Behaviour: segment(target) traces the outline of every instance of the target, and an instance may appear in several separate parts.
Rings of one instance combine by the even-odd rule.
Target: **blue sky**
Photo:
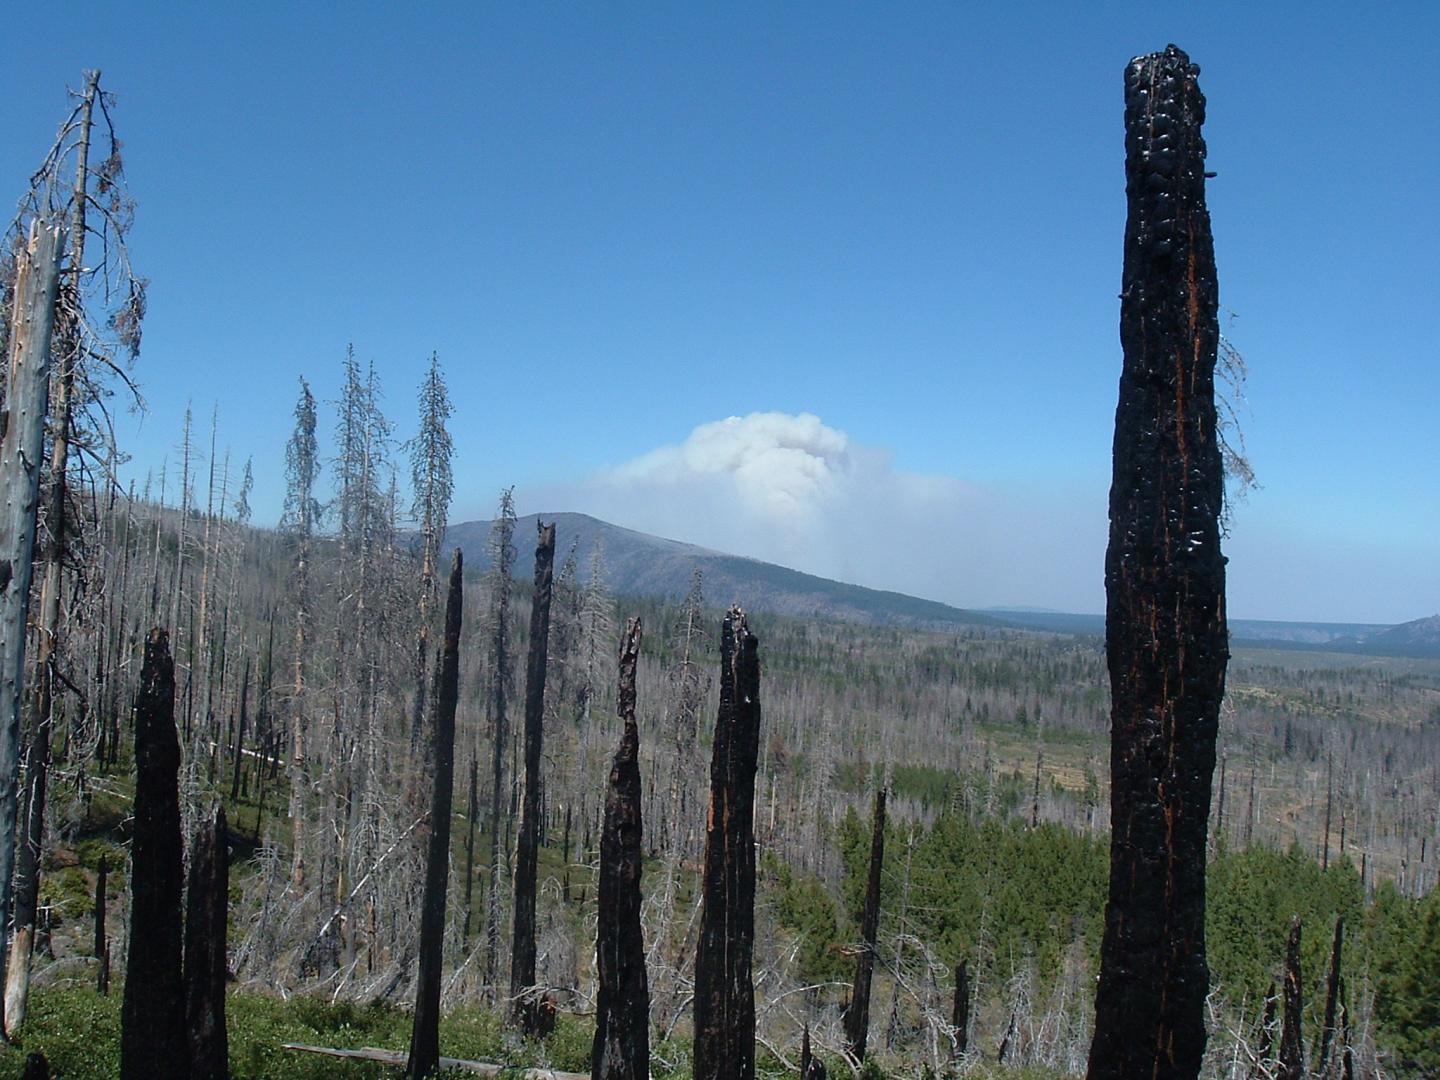
[[[85,67],[100,67],[112,92],[137,212],[134,261],[153,280],[139,378],[150,412],[121,430],[139,477],[173,455],[187,399],[204,418],[215,402],[233,466],[255,457],[257,518],[274,520],[283,494],[283,449],[300,372],[333,399],[346,344],[376,364],[400,438],[413,431],[414,393],[430,351],[439,351],[456,404],[457,488],[452,520],[488,516],[500,486],[515,483],[522,510],[586,509],[624,524],[953,602],[1101,610],[1123,219],[1121,72],[1129,56],[1177,42],[1203,67],[1214,229],[1227,331],[1251,365],[1244,432],[1263,487],[1236,510],[1229,544],[1232,615],[1396,622],[1440,611],[1440,513],[1435,192],[1440,181],[1440,8],[1430,4],[678,5],[262,5],[76,5],[70,31],[0,67],[0,190],[19,196]]]

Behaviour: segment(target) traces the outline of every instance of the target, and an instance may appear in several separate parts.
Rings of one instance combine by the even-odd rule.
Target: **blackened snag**
[[[94,952],[97,962],[97,991],[101,996],[108,995],[110,970],[108,942],[106,936],[106,903],[108,864],[106,857],[102,855],[98,866],[95,893],[94,928]]]
[[[227,827],[223,807],[217,807],[213,818],[199,827],[192,843],[184,945],[184,980],[192,1080],[224,1080],[228,1075],[228,1045],[225,1016],[226,948],[228,893]]]
[[[967,961],[962,959],[955,970],[955,985],[952,1017],[955,1045],[955,1055],[957,1059],[965,1054],[968,1048],[968,1039],[970,992]]]
[[[135,738],[136,780],[131,868],[131,914],[128,955],[121,1016],[120,1080],[147,1080],[159,1076],[188,1078],[189,1053],[182,982],[181,913],[183,872],[178,777],[181,754],[174,718],[175,678],[166,632],[156,627],[147,639],[135,709]]]
[[[1300,966],[1301,920],[1297,915],[1293,920],[1287,941],[1284,970],[1282,1023],[1277,1076],[1278,1080],[1303,1080],[1305,1073],[1301,1021],[1303,1004]]]
[[[535,556],[534,586],[527,660],[524,741],[524,782],[514,880],[514,917],[510,990],[514,1020],[526,1034],[537,1034],[537,1010],[540,998],[536,984],[536,959],[535,924],[539,837],[542,808],[540,767],[542,750],[544,703],[555,544],[555,526],[537,522],[538,540]]]
[[[753,813],[760,722],[758,640],[749,632],[744,613],[736,606],[727,615],[722,626],[720,701],[714,738],[702,892],[702,922],[696,962],[694,1012],[694,1080],[754,1080],[755,1033],[752,964],[754,933],[755,862]]]
[[[592,1053],[592,1080],[649,1080],[649,995],[641,919],[642,842],[643,838],[641,777],[638,761],[638,730],[636,720],[636,670],[642,631],[640,618],[629,619],[620,649],[617,713],[623,724],[622,737],[613,759],[606,796],[599,866],[596,957],[598,973],[597,1021]]]
[[[1218,340],[1216,268],[1204,189],[1204,98],[1196,82],[1199,68],[1172,45],[1163,52],[1132,59],[1125,73],[1127,203],[1120,333],[1124,356],[1116,415],[1106,568],[1106,646],[1111,685],[1112,832],[1109,887],[1089,1070],[1090,1080],[1194,1080],[1206,1046],[1204,1010],[1209,978],[1204,937],[1205,855],[1218,722],[1228,656],[1220,530],[1224,479],[1213,392]]]
[[[1335,1031],[1341,980],[1341,960],[1344,931],[1343,915],[1337,915],[1334,930],[1326,992],[1321,1040],[1315,1073],[1319,1076],[1326,1076]]]
[[[875,794],[872,828],[872,838],[865,904],[862,917],[862,942],[857,961],[851,1001],[844,1015],[844,1026],[849,1052],[857,1061],[864,1061],[868,1035],[871,987],[877,939],[886,814],[886,791],[883,786]]]
[[[432,710],[433,787],[425,885],[421,915],[418,974],[414,1018],[406,1072],[407,1080],[419,1080],[439,1072],[439,1038],[438,1034],[444,930],[449,860],[455,718],[458,699],[459,643],[462,621],[463,586],[462,553],[454,550],[445,617],[444,640]]]

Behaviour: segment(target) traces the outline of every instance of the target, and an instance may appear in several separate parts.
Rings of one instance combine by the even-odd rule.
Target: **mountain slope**
[[[703,572],[705,596],[714,605],[737,603],[749,610],[796,616],[821,616],[881,624],[1002,627],[1003,620],[907,595],[838,582],[758,560],[731,555],[626,529],[580,513],[528,515],[517,520],[517,576],[527,576],[537,518],[557,524],[557,561],[576,543],[581,580],[587,579],[590,560],[597,541],[602,545],[607,586],[615,592],[677,598],[687,593],[694,568]],[[490,568],[488,544],[491,521],[476,521],[450,526],[446,534],[446,547],[461,547],[468,567]]]

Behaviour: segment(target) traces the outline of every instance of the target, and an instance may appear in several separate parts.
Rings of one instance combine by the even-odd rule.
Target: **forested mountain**
[[[703,572],[708,596],[737,604],[747,609],[785,615],[830,617],[882,624],[945,626],[1000,626],[1003,622],[990,616],[899,593],[838,582],[758,560],[728,554],[619,527],[586,515],[560,512],[519,518],[520,533],[528,535],[539,518],[556,523],[560,552],[576,545],[581,580],[586,580],[598,545],[609,586],[617,592],[657,598],[679,598],[687,592],[694,570]],[[487,538],[493,523],[478,521],[449,526],[445,543],[464,549],[469,566],[489,567]]]

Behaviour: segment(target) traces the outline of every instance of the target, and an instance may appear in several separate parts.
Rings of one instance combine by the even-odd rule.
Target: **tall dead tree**
[[[970,1000],[970,987],[967,962],[962,959],[956,968],[952,1020],[955,1044],[954,1056],[957,1060],[968,1051],[968,1039]]]
[[[1337,915],[1334,930],[1326,992],[1321,1039],[1315,1072],[1317,1076],[1324,1077],[1327,1073],[1336,1028],[1337,1010],[1342,982],[1341,965],[1344,931],[1343,915]]]
[[[702,889],[702,918],[695,973],[694,1020],[694,1080],[754,1080],[755,1033],[752,970],[755,883],[754,784],[758,760],[760,719],[758,641],[749,630],[744,613],[736,606],[725,617],[722,628],[720,700],[712,752],[711,783]]]
[[[606,797],[599,866],[596,955],[598,974],[597,1020],[592,1052],[592,1080],[647,1080],[649,1073],[649,993],[641,917],[643,857],[642,793],[638,754],[639,735],[636,719],[636,673],[642,629],[639,617],[628,620],[620,648],[617,713],[623,724],[621,740],[612,762]]]
[[[425,670],[428,664],[430,614],[437,588],[438,564],[453,486],[452,466],[453,441],[445,425],[453,411],[437,354],[432,354],[430,365],[420,391],[420,431],[410,445],[413,496],[412,515],[419,524],[421,574],[416,662],[416,688],[413,707],[411,742],[412,753],[418,749],[425,706]]]
[[[510,990],[514,1020],[526,1034],[536,1034],[537,1009],[535,921],[538,862],[542,807],[540,770],[542,749],[545,688],[556,532],[554,524],[537,523],[538,540],[535,555],[534,585],[527,660],[524,743],[524,785],[516,857]]]
[[[1112,697],[1110,878],[1089,1070],[1090,1080],[1142,1076],[1170,1080],[1197,1076],[1206,1044],[1204,1005],[1208,984],[1204,931],[1205,853],[1219,714],[1228,656],[1220,530],[1224,480],[1213,385],[1218,343],[1216,274],[1204,186],[1204,98],[1196,81],[1199,69],[1177,47],[1131,60],[1125,75],[1127,214],[1121,316],[1123,363],[1116,417],[1106,574],[1107,604],[1106,645]]]
[[[844,1014],[844,1026],[849,1053],[859,1062],[864,1061],[868,1036],[871,987],[877,943],[886,815],[886,791],[883,784],[875,794],[869,869],[862,921],[862,940],[856,963],[856,971],[851,1000]]]
[[[1303,1001],[1300,965],[1301,923],[1299,916],[1294,916],[1287,941],[1284,970],[1282,1023],[1278,1059],[1277,1080],[1303,1080],[1305,1072],[1301,1020]]]
[[[225,990],[227,970],[228,870],[228,831],[223,806],[217,806],[213,816],[197,828],[191,848],[184,939],[184,985],[190,1056],[190,1080],[225,1080],[228,1076],[228,1044],[225,1013]]]
[[[463,585],[462,554],[457,548],[453,557],[445,615],[444,637],[432,708],[433,788],[425,885],[421,916],[418,975],[414,1017],[406,1077],[417,1080],[439,1072],[439,1023],[452,799],[455,718],[458,700],[459,646],[462,623]]]
[[[102,854],[97,871],[94,905],[94,955],[97,961],[97,992],[103,996],[108,995],[110,970],[109,949],[106,933],[106,911],[108,864],[106,857]]]
[[[64,232],[40,219],[35,220],[19,262],[10,327],[3,414],[0,418],[0,912],[9,911],[16,842],[16,789],[19,767],[20,719],[24,688],[26,630],[33,573],[41,459],[46,417],[50,354]],[[8,937],[0,927],[0,974],[6,969]]]
[[[188,1078],[189,1052],[182,978],[181,907],[183,867],[178,782],[180,747],[174,719],[175,691],[174,667],[166,632],[156,627],[147,639],[135,709],[135,737],[136,779],[131,867],[131,913],[127,964],[121,1016],[121,1080],[147,1080],[159,1076]]]
[[[507,712],[511,675],[509,633],[509,590],[515,553],[513,537],[516,520],[512,489],[502,490],[500,505],[491,529],[491,648],[492,654],[490,698],[492,739],[489,875],[487,898],[485,962],[485,984],[493,990],[498,986],[498,967],[500,936],[502,851],[500,842],[505,753],[509,737]]]

